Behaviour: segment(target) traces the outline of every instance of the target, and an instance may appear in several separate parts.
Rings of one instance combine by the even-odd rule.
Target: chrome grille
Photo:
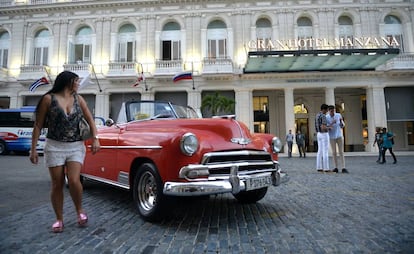
[[[238,167],[239,174],[254,172],[265,170],[274,169],[275,167],[271,156],[269,153],[262,151],[254,151],[245,150],[241,151],[234,151],[218,152],[206,153],[203,158],[202,164],[208,166],[210,175],[225,175],[229,174],[232,166],[237,165]]]

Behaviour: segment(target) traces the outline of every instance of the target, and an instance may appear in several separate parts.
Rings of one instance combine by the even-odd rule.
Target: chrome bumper
[[[165,195],[178,196],[196,196],[216,194],[225,193],[231,193],[236,194],[240,192],[246,190],[246,181],[250,178],[257,178],[271,175],[272,185],[277,186],[290,180],[287,173],[281,170],[277,163],[277,168],[273,169],[269,172],[242,175],[238,174],[238,167],[234,165],[231,169],[230,175],[225,178],[227,179],[219,179],[215,178],[213,179],[207,178],[204,180],[200,180],[189,182],[165,182],[163,192]]]

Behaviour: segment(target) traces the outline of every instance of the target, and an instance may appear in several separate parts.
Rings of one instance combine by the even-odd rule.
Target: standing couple
[[[342,168],[342,173],[349,173],[345,167],[344,148],[342,129],[345,125],[342,117],[340,113],[335,113],[335,106],[331,105],[323,104],[322,103],[320,112],[316,115],[315,122],[315,129],[317,133],[317,137],[318,149],[317,154],[316,167],[318,172],[333,172],[337,173],[339,172],[338,168]],[[333,159],[335,166],[336,167],[332,170],[329,169],[329,158],[328,154],[329,150],[329,142],[331,146]],[[338,164],[338,152],[339,154],[339,160],[340,164]]]

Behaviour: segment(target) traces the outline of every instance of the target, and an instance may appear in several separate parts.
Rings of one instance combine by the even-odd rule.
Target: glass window
[[[301,49],[312,49],[312,43],[313,31],[312,22],[309,18],[305,17],[302,17],[297,20],[298,30],[298,48]]]
[[[136,30],[135,26],[134,26],[130,24],[127,24],[122,26],[119,30],[118,39],[118,48],[117,61],[120,62],[134,62],[136,58],[135,56],[136,54],[136,41],[135,36]]]
[[[266,96],[254,96],[253,99],[254,121],[254,132],[259,133],[268,133],[270,132],[269,125],[269,107],[268,109],[269,102],[269,98]]]
[[[227,28],[224,22],[217,20],[210,22],[207,28],[207,35],[208,45],[207,54],[208,58],[215,59],[219,58],[224,59],[222,58],[227,58]]]
[[[271,22],[266,18],[261,18],[257,20],[256,25],[257,48],[258,52],[259,51],[271,50],[269,42],[271,39],[272,31]]]
[[[338,18],[339,30],[339,38],[341,41],[341,48],[353,48],[354,33],[353,28],[353,21],[347,16],[342,16]]]
[[[10,36],[8,32],[2,31],[4,32],[0,32],[0,67],[4,68],[8,68],[8,53],[10,46]]]
[[[92,28],[86,26],[81,28],[76,32],[76,35],[73,43],[70,43],[70,55],[69,53],[71,63],[91,63],[91,57],[92,37],[91,39],[92,32]]]
[[[401,22],[399,18],[393,15],[387,15],[384,19],[384,30],[385,36],[389,38],[390,42],[392,45],[391,47],[399,48],[403,53],[404,51],[403,30]],[[393,37],[398,42],[398,46],[396,43],[391,43],[394,41]]]
[[[32,63],[35,65],[48,65],[49,44],[51,39],[50,37],[50,33],[47,29],[43,29],[36,33],[34,41],[34,50],[33,59]]]
[[[161,49],[162,47],[161,54],[161,59],[164,60],[180,60],[181,58],[181,54],[180,29],[181,29],[179,24],[175,22],[170,22],[166,24],[165,23],[161,36]]]

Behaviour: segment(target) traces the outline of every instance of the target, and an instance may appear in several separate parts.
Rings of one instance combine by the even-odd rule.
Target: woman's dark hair
[[[45,94],[55,93],[59,93],[57,92],[63,91],[66,86],[73,84],[74,80],[79,77],[77,74],[69,71],[64,71],[60,73],[56,78],[53,87]]]
[[[75,73],[68,71],[64,71],[60,73],[59,73],[56,78],[53,87],[41,97],[36,107],[36,117],[37,115],[39,106],[45,95],[53,93],[57,93],[62,91],[68,86],[72,85],[76,78],[80,77]],[[45,123],[43,123],[44,127]]]

